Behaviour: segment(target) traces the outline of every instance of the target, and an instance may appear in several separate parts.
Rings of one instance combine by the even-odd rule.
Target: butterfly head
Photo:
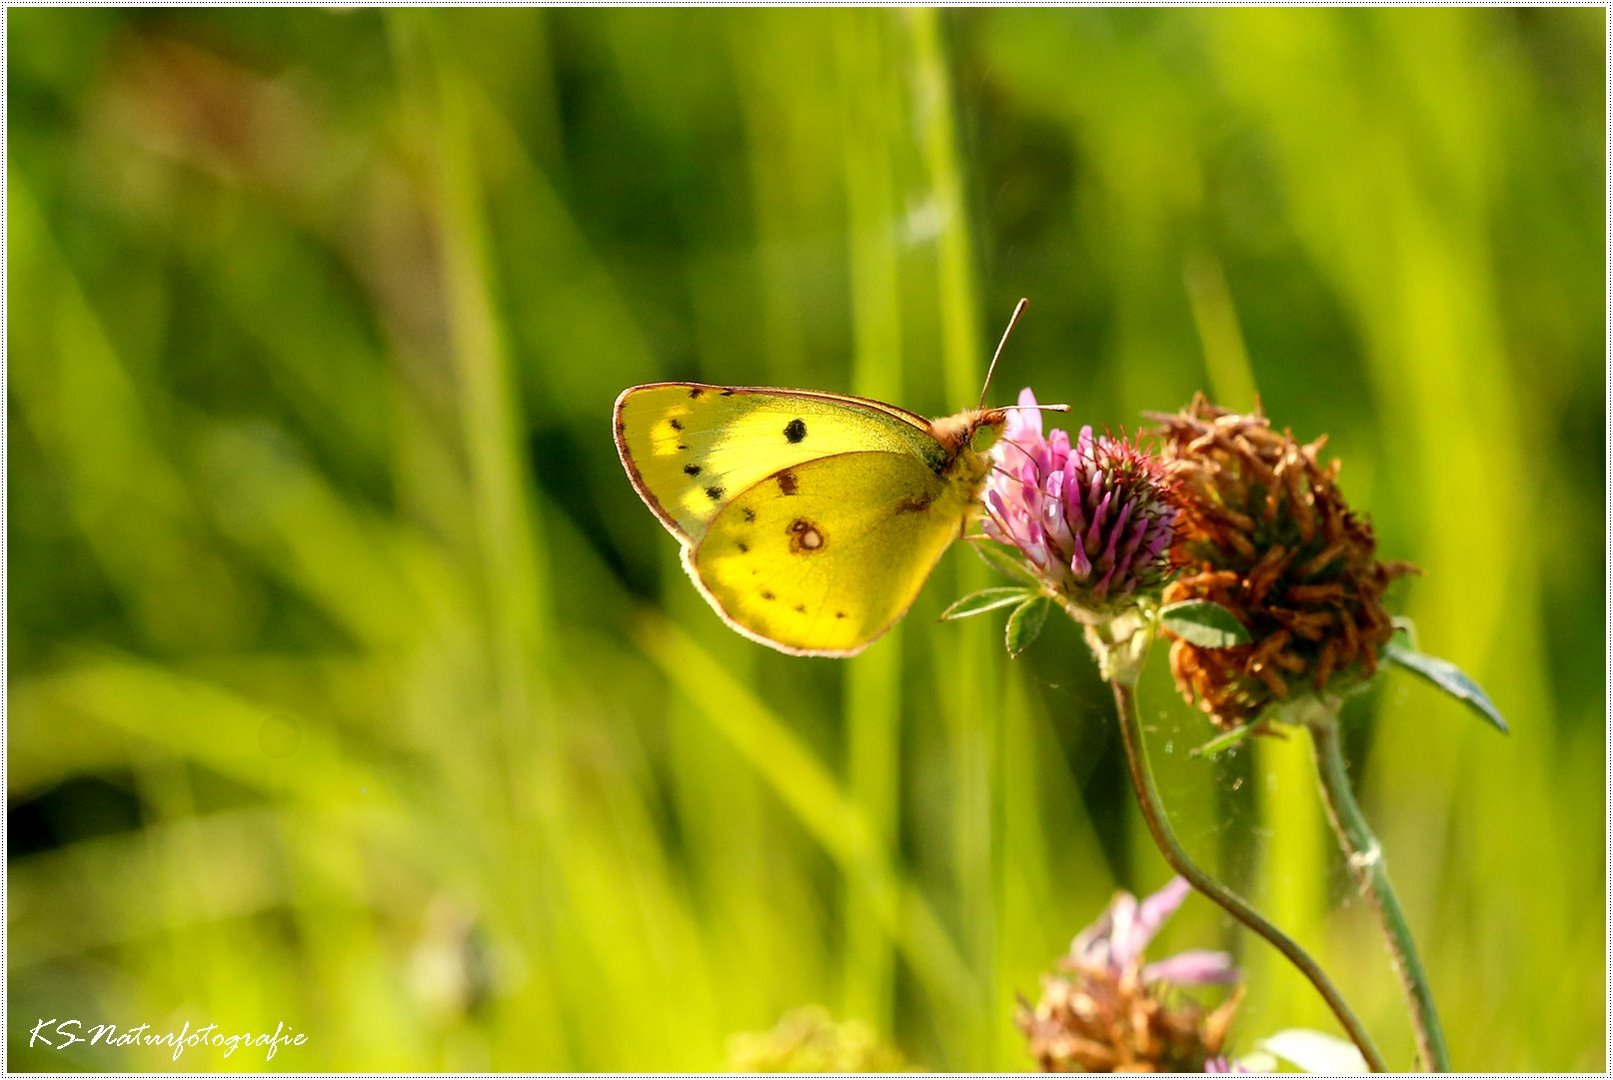
[[[978,454],[986,453],[1000,438],[1006,422],[1006,410],[1000,409],[973,409],[933,421],[932,430],[935,437],[947,450],[949,457],[955,457],[965,450]]]

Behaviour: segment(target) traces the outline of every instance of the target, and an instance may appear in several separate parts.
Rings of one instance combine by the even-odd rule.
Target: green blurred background
[[[1603,12],[1580,10],[496,11],[9,10],[8,1040],[13,1068],[173,1068],[164,1051],[27,1048],[36,1018],[308,1032],[272,1069],[718,1069],[734,1036],[816,1003],[935,1069],[1026,1068],[1011,1008],[1119,886],[1151,891],[1167,877],[1136,819],[1104,690],[1072,627],[1053,625],[1024,660],[1007,662],[991,621],[937,625],[940,607],[990,576],[961,550],[949,554],[900,630],[852,662],[791,660],[740,639],[708,612],[615,461],[607,414],[624,386],[672,377],[857,391],[936,415],[973,403],[986,359],[1015,298],[1033,299],[991,395],[1073,402],[1071,422],[1130,426],[1203,390],[1329,443],[1386,556],[1425,568],[1391,596],[1432,651],[1476,675],[1514,725],[1509,739],[1396,672],[1349,709],[1352,765],[1421,944],[1459,1068],[1604,1069]],[[1398,1065],[1412,1064],[1412,1042],[1386,956],[1331,850],[1303,744],[1271,740],[1214,765],[1185,755],[1212,731],[1174,692],[1157,654],[1143,693],[1157,767],[1184,840],[1317,953]],[[1191,899],[1157,948],[1232,947],[1249,976],[1234,1049],[1291,1024],[1336,1031],[1312,992],[1202,900]],[[191,1050],[177,1067],[260,1069],[262,1053]]]

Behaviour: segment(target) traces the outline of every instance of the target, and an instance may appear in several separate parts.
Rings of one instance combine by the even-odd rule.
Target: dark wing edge
[[[625,434],[625,423],[621,415],[628,397],[638,391],[670,386],[696,386],[700,384],[666,383],[654,383],[630,387],[619,393],[613,407],[613,437],[620,461],[636,493],[661,522],[665,528],[677,538],[687,552],[693,542],[692,538],[662,506],[645,484],[628,451]]]

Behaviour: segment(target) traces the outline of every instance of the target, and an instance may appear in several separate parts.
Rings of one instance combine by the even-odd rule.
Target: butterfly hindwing
[[[946,453],[931,433],[928,420],[890,405],[859,398],[806,391],[722,387],[668,382],[632,388],[618,398],[615,413],[615,436],[621,459],[641,496],[667,527],[687,543],[698,542],[731,499],[771,475],[815,459],[850,452],[884,452],[909,457],[935,471],[945,464]]]
[[[709,524],[702,542],[685,549],[685,564],[716,609],[737,629],[774,647],[804,655],[850,655],[880,635],[908,609],[944,550],[960,532],[972,494],[968,487],[938,475],[911,453],[860,451],[819,458],[775,472],[733,496]]]

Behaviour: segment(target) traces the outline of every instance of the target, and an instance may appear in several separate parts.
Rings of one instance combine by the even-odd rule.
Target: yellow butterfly
[[[640,497],[682,544],[682,561],[700,592],[730,626],[751,639],[792,655],[845,657],[856,654],[887,631],[908,609],[943,552],[968,524],[990,465],[986,452],[1002,431],[1006,410],[976,408],[934,421],[880,401],[817,391],[657,382],[627,389],[616,399],[613,431],[622,463]],[[1026,305],[1022,299],[1009,324],[1009,332]]]

